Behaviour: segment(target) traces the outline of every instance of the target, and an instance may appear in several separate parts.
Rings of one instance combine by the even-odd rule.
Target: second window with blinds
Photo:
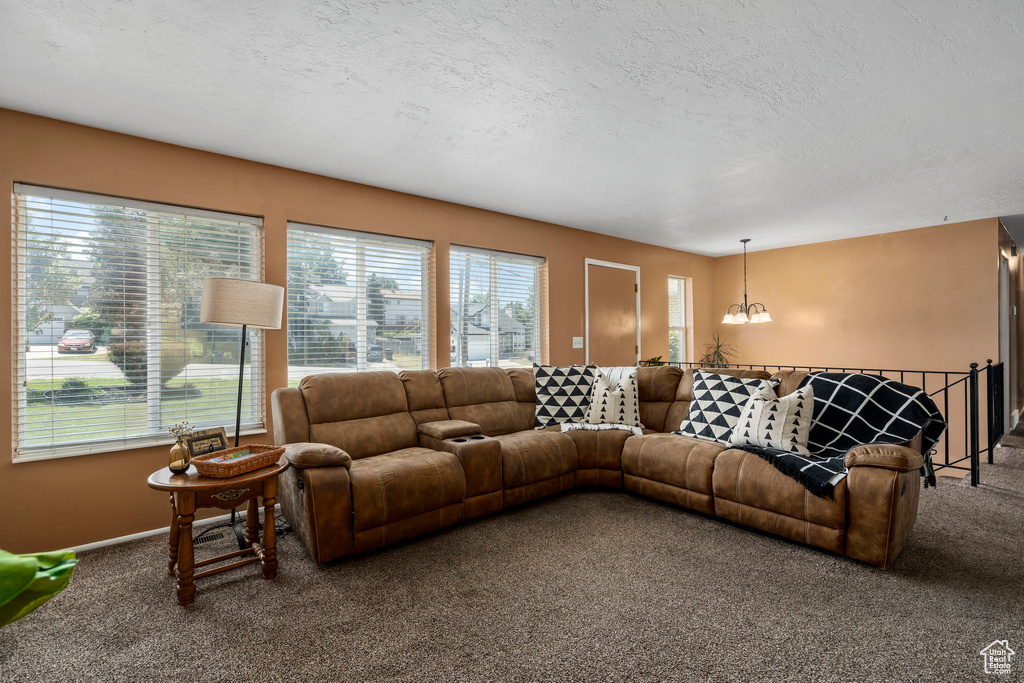
[[[686,361],[687,353],[687,343],[685,279],[669,277],[668,282],[668,299],[669,361],[675,363],[681,363]]]
[[[427,259],[431,246],[430,242],[293,223],[288,224],[288,288],[287,297],[289,384],[293,386],[304,376],[321,372],[354,372],[372,370],[417,370],[430,368],[429,293]]]
[[[533,363],[540,363],[541,300],[540,291],[542,258],[453,246],[450,255],[451,353],[451,365],[459,366],[531,367]]]

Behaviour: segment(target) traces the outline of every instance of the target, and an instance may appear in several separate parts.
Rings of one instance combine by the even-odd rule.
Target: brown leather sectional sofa
[[[577,486],[621,488],[888,568],[901,550],[916,519],[922,458],[911,443],[905,446],[859,446],[845,457],[849,475],[835,487],[833,498],[819,498],[754,454],[671,433],[687,415],[693,387],[693,373],[669,366],[638,369],[640,416],[646,428],[642,437],[620,430],[559,432],[557,428],[534,430],[535,388],[532,369],[462,368],[410,372],[334,373],[305,377],[297,388],[277,389],[272,396],[274,435],[293,465],[282,476],[279,497],[287,519],[317,563],[365,552]],[[804,373],[788,371],[777,373],[779,396],[795,391]],[[721,370],[738,376],[768,378],[768,372]]]

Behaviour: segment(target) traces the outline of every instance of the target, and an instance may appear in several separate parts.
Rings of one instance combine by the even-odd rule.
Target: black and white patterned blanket
[[[843,460],[850,449],[863,444],[904,444],[921,433],[925,464],[922,470],[926,486],[936,484],[929,453],[946,430],[946,422],[931,398],[920,389],[875,375],[836,373],[810,373],[800,386],[812,385],[814,394],[814,412],[808,442],[809,456],[780,450],[745,446],[741,447],[767,460],[783,473],[799,481],[813,494],[820,497],[831,497],[833,489],[848,473]]]

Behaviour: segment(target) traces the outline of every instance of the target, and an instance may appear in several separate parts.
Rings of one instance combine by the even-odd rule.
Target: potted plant
[[[712,342],[705,344],[702,357],[697,361],[701,366],[716,368],[726,367],[733,363],[732,357],[735,353],[735,349],[730,345],[716,332],[713,336]]]

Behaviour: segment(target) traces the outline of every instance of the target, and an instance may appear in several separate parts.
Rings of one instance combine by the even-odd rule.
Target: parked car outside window
[[[57,346],[58,353],[84,352],[91,353],[96,351],[96,343],[95,336],[90,330],[80,329],[68,329],[59,340]]]

